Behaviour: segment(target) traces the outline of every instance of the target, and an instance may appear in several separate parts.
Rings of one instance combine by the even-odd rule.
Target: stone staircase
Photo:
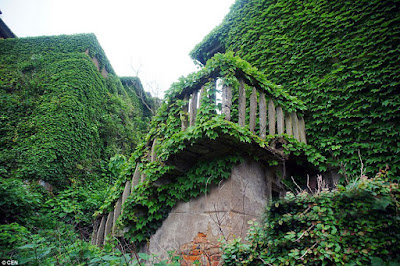
[[[202,126],[201,122],[204,118],[199,110],[204,102],[200,99],[207,99],[210,105],[216,107],[212,115],[221,117],[226,121],[232,122],[245,129],[262,140],[277,134],[282,136],[270,142],[269,146],[262,147],[253,143],[239,143],[228,134],[221,134],[216,138],[204,138],[192,143],[166,160],[161,163],[175,166],[181,173],[187,171],[196,161],[209,160],[229,154],[235,151],[245,150],[267,160],[272,158],[284,162],[288,157],[282,152],[282,143],[286,143],[284,135],[293,136],[297,141],[306,143],[306,133],[303,115],[298,115],[304,107],[297,107],[292,97],[288,95],[278,86],[272,84],[261,78],[261,74],[252,69],[248,70],[235,62],[214,59],[221,65],[210,70],[201,70],[179,91],[167,96],[168,100],[171,105],[179,100],[184,102],[180,115],[175,118],[181,121],[181,126],[177,133]],[[117,225],[119,217],[125,212],[123,206],[129,195],[135,191],[135,187],[147,178],[140,170],[141,161],[137,161],[134,173],[130,179],[125,182],[123,192],[115,203],[112,211],[98,216],[94,223],[94,227],[92,239],[92,244],[100,246],[105,244],[107,236],[123,236],[125,229],[119,229]],[[146,158],[150,163],[159,160],[156,153],[157,146],[161,144],[158,140],[160,136],[154,133],[146,144]],[[224,81],[233,79],[237,81],[232,84]],[[220,99],[218,99],[217,89],[221,90]]]

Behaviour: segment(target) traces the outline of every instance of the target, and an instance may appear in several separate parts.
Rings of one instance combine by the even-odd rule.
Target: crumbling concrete
[[[207,239],[216,243],[219,238],[230,240],[237,237],[245,238],[248,227],[248,221],[254,219],[260,219],[270,196],[268,190],[268,183],[272,180],[266,180],[265,165],[259,162],[248,160],[232,168],[231,177],[227,180],[222,182],[217,186],[212,187],[209,193],[193,199],[188,202],[180,202],[173,208],[168,217],[163,224],[151,238],[148,248],[150,253],[157,254],[161,256],[160,258],[166,258],[168,250],[180,250],[182,246],[190,242],[200,233],[207,235]]]

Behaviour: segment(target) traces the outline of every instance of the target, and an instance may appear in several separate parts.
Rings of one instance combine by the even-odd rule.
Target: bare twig
[[[299,194],[302,190],[300,186],[296,183],[292,175],[291,178],[294,183],[298,188],[299,190],[298,192]]]
[[[229,240],[231,234],[226,235],[226,232],[224,232],[224,229],[227,225],[227,221],[229,217],[229,213],[240,205],[240,201],[242,200],[242,207],[244,216],[242,220],[240,219],[232,226],[235,228],[240,228],[240,234],[242,235],[245,225],[244,221],[246,217],[245,200],[245,193],[249,184],[247,182],[242,193],[242,199],[237,199],[233,205],[231,205],[230,209],[226,210],[225,209],[220,210],[218,206],[224,206],[222,201],[219,197],[216,203],[215,201],[213,204],[214,211],[209,213],[210,218],[216,226],[222,237],[225,241]],[[222,181],[218,184],[218,190],[222,190],[225,185]],[[208,206],[208,197],[207,193],[205,195],[206,199],[206,203]],[[239,224],[242,221],[241,229]],[[207,179],[206,186],[209,184]]]
[[[143,265],[140,263],[140,259],[136,251],[133,252],[138,263],[138,265],[141,265],[139,266]]]
[[[65,244],[62,240],[61,236],[61,232],[59,231],[59,227],[57,223],[56,230],[58,234],[59,240],[59,242],[63,247],[65,251],[68,255],[68,257],[72,264],[74,264],[74,261],[72,259],[69,251],[65,245]],[[65,239],[64,236],[63,239]]]
[[[144,90],[142,90],[139,88],[137,89],[138,95],[138,96],[143,104],[152,114],[153,116],[155,113],[155,111],[146,103],[144,94]],[[133,81],[132,80],[131,83],[134,87],[135,85]]]
[[[326,183],[324,179],[323,181],[322,175],[317,175],[317,194],[320,194],[323,190],[327,189]]]
[[[312,205],[308,207],[304,212],[299,215],[300,216],[305,215],[305,213],[306,213],[311,209]]]
[[[307,173],[307,186],[310,191],[311,194],[312,192],[312,190],[309,184],[309,176]]]
[[[298,259],[301,259],[301,261],[308,252],[309,251],[315,247],[318,243],[317,241],[315,244],[314,242],[314,245],[306,250],[304,254]]]
[[[140,71],[141,73],[142,64],[141,64],[136,68],[133,67],[132,62],[130,66],[133,72],[134,72],[134,76],[137,77],[139,77]]]
[[[367,177],[363,174],[365,173],[364,166],[361,156],[360,150],[358,148],[358,154],[360,161],[361,165],[360,170],[360,176],[361,178],[365,178]]]
[[[214,208],[216,219],[216,223],[214,219],[213,220],[216,224],[218,228],[218,229],[226,242],[228,240],[224,233],[222,229],[222,222],[219,218],[218,212],[216,206],[214,202]],[[226,214],[225,215],[226,217]]]
[[[295,241],[296,242],[300,241],[300,240],[304,235],[305,233],[310,231],[315,225],[316,224],[312,224],[309,228],[302,233]]]
[[[267,264],[265,260],[263,260],[259,255],[257,258],[262,261],[264,265],[271,265],[272,266],[272,264],[268,263]]]
[[[118,242],[119,243],[122,250],[121,251],[124,259],[127,265],[129,265],[129,263],[125,255],[126,255],[126,252],[123,245],[119,240],[120,239],[116,238]]]
[[[213,203],[214,213],[215,213],[215,217],[213,217],[212,213],[209,213],[209,215],[212,220],[217,226],[218,229],[221,233],[225,241],[226,240],[227,240],[222,229],[222,224],[226,217],[222,217],[222,222],[219,216],[219,212],[217,207],[218,205],[218,201],[217,203]],[[208,205],[207,188],[209,180],[212,177],[208,178],[205,185],[206,185],[205,195],[206,205]],[[221,183],[220,182],[218,186],[220,186]]]

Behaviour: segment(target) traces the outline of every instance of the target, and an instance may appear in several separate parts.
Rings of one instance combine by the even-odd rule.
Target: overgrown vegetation
[[[75,179],[95,179],[101,160],[106,160],[118,153],[126,154],[131,152],[148,126],[149,114],[145,113],[133,86],[128,89],[123,87],[106,58],[94,35],[74,35],[0,40],[0,133],[0,177],[14,177],[30,180],[44,180],[57,187],[65,187]],[[100,69],[108,70],[107,78],[102,77],[90,57],[96,58]],[[149,95],[142,95],[144,101],[149,101]]]
[[[138,77],[120,77],[121,82],[127,92],[131,97],[133,101],[135,106],[140,108],[140,113],[142,113],[145,118],[149,118],[155,115],[156,111],[160,105],[160,99],[152,97],[149,92],[145,92],[142,83]],[[140,121],[148,123],[145,119],[143,119]]]
[[[398,63],[400,59],[400,18],[397,13],[400,8],[400,1],[300,1],[237,0],[221,25],[217,27],[199,44],[191,51],[191,56],[204,64],[214,53],[231,51],[262,71],[269,80],[284,87],[288,92],[304,102],[308,109],[305,114],[308,141],[327,157],[330,164],[342,168],[350,176],[355,176],[358,171],[358,149],[365,160],[367,174],[373,174],[374,168],[385,168],[387,163],[397,179],[400,175],[399,153],[400,147],[400,92],[400,68]]]
[[[117,237],[110,238],[103,249],[89,244],[94,213],[103,215],[110,211],[121,194],[126,181],[130,180],[137,166],[144,177],[123,205],[124,211],[118,222],[120,228],[129,228],[125,235],[130,242],[138,245],[147,241],[178,201],[186,201],[208,191],[210,186],[228,178],[232,167],[247,157],[259,159],[246,150],[210,160],[197,161],[186,173],[166,163],[172,157],[198,142],[227,137],[236,144],[250,144],[264,149],[276,137],[284,138],[288,143],[282,146],[287,155],[304,158],[323,173],[329,165],[339,166],[346,175],[354,176],[359,168],[359,156],[363,156],[369,176],[375,167],[387,169],[371,180],[364,176],[333,192],[321,191],[317,195],[293,194],[269,204],[263,224],[251,226],[246,245],[238,239],[223,246],[225,264],[311,264],[395,265],[399,264],[399,189],[396,181],[400,180],[399,152],[400,148],[399,47],[400,26],[398,2],[372,1],[318,1],[304,2],[292,1],[238,0],[220,26],[192,51],[192,56],[204,63],[213,56],[202,69],[173,84],[151,125],[151,129],[143,141],[141,139],[158,104],[146,94],[137,78],[118,78],[106,58],[94,35],[59,36],[0,40],[0,257],[16,259],[22,264],[93,265],[138,264],[143,262],[166,265],[155,257],[125,250]],[[232,123],[220,116],[221,106],[215,104],[215,78],[223,77],[222,82],[237,91],[236,70],[263,90],[288,112],[304,110],[309,146],[285,134],[270,136],[264,139],[237,125],[238,110],[232,109]],[[185,117],[183,94],[198,89],[203,80],[209,80],[201,99],[196,125],[181,131],[181,117]],[[37,184],[39,179],[49,182],[58,188],[50,193]],[[151,162],[150,155],[153,139],[158,160]],[[139,142],[137,149],[128,159],[122,154],[129,155]],[[109,72],[107,78],[102,77],[101,70]],[[98,59],[98,70],[91,59]],[[177,265],[179,258],[175,257],[170,260]],[[277,165],[278,161],[272,160],[268,164]],[[238,101],[234,92],[233,101]]]
[[[92,220],[90,214],[99,208],[109,188],[109,182],[115,182],[115,169],[119,167],[121,161],[119,157],[115,157],[103,171],[103,177],[93,185],[75,183],[72,187],[61,192],[56,196],[50,194],[42,187],[35,183],[23,183],[20,179],[10,178],[0,178],[0,210],[2,214],[0,228],[0,258],[17,261],[19,265],[118,265],[128,264],[133,265],[139,265],[145,262],[149,262],[153,265],[166,265],[168,261],[161,261],[155,256],[121,250],[115,248],[119,244],[116,239],[101,248],[89,243],[90,237]],[[180,258],[171,255],[170,265],[179,265]]]
[[[187,201],[209,191],[210,187],[217,184],[230,176],[232,167],[242,161],[244,157],[259,159],[248,149],[238,150],[234,153],[230,152],[218,158],[197,161],[185,172],[179,171],[176,166],[167,162],[171,157],[190,148],[197,143],[205,140],[212,141],[221,138],[228,138],[236,144],[248,144],[247,148],[254,146],[262,148],[268,147],[271,141],[277,137],[284,137],[289,142],[285,147],[285,152],[294,156],[303,156],[309,163],[322,170],[326,170],[325,159],[313,147],[297,141],[293,137],[285,134],[279,135],[269,135],[265,140],[248,130],[248,126],[242,127],[237,124],[237,103],[232,109],[233,116],[231,121],[225,120],[224,116],[216,113],[221,107],[212,100],[217,92],[215,85],[215,81],[207,82],[200,100],[200,106],[197,112],[196,124],[182,131],[181,122],[181,117],[185,115],[182,108],[188,102],[182,99],[182,93],[188,93],[199,87],[199,83],[205,79],[222,78],[224,83],[232,85],[234,93],[237,93],[239,84],[234,73],[239,72],[247,78],[255,83],[282,106],[287,110],[294,111],[305,109],[301,101],[287,94],[284,90],[268,81],[265,77],[244,60],[229,54],[217,54],[203,69],[184,78],[173,84],[171,88],[166,94],[166,98],[153,120],[152,127],[144,142],[138,147],[131,157],[119,167],[119,177],[102,207],[96,215],[106,215],[113,210],[116,202],[121,196],[126,182],[131,180],[137,166],[141,173],[145,178],[134,187],[123,206],[123,213],[119,219],[119,227],[129,229],[123,236],[137,245],[143,244],[160,226],[172,208],[179,201]],[[155,152],[157,156],[157,161],[150,161],[151,145],[156,138]],[[273,165],[278,164],[278,161],[272,160],[267,163]]]
[[[97,208],[103,197],[100,193],[105,191],[88,187],[74,186],[70,189],[62,192],[56,197],[52,196],[39,185],[35,183],[23,183],[20,179],[10,178],[5,179],[1,178],[0,208],[2,215],[2,222],[0,226],[1,256],[3,258],[11,258],[19,261],[19,263],[37,263],[42,262],[54,256],[55,260],[60,259],[59,263],[68,258],[68,249],[72,250],[72,244],[85,245],[83,240],[76,241],[79,236],[78,231],[83,239],[87,238],[90,230],[91,219],[85,214],[92,212]]]
[[[116,181],[122,154],[109,159],[117,153],[128,154],[133,150],[148,128],[151,116],[143,107],[142,99],[153,109],[154,100],[147,94],[141,94],[140,100],[137,93],[143,91],[139,79],[129,78],[137,82],[125,88],[109,63],[95,36],[81,35],[42,37],[0,40],[0,228],[1,258],[10,258],[22,263],[34,264],[105,265],[120,263],[129,258],[109,245],[104,250],[88,244],[92,229],[92,215],[104,201],[110,187]],[[39,184],[45,185],[47,191]]]
[[[246,245],[239,238],[230,243],[225,243],[223,247],[225,264],[230,265],[242,264],[247,265],[371,265],[400,265],[400,257],[398,253],[400,246],[400,226],[399,222],[400,192],[398,184],[388,180],[384,169],[374,178],[369,179],[364,175],[345,186],[339,186],[337,191],[320,190],[318,194],[312,195],[305,192],[295,195],[291,192],[284,199],[272,202],[268,207],[264,222],[260,225],[254,221],[249,232]]]

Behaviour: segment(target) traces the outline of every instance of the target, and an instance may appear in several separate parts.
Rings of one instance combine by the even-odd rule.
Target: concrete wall
[[[162,226],[150,239],[150,243],[148,248],[150,253],[158,254],[165,258],[168,250],[178,250],[185,244],[189,243],[200,233],[207,236],[208,241],[214,242],[221,237],[229,240],[235,237],[240,237],[245,238],[248,227],[247,222],[252,219],[260,219],[264,210],[271,193],[271,180],[267,182],[265,166],[259,162],[251,161],[246,161],[232,168],[231,177],[227,180],[212,188],[209,194],[198,197],[187,202],[180,202],[174,207]]]

